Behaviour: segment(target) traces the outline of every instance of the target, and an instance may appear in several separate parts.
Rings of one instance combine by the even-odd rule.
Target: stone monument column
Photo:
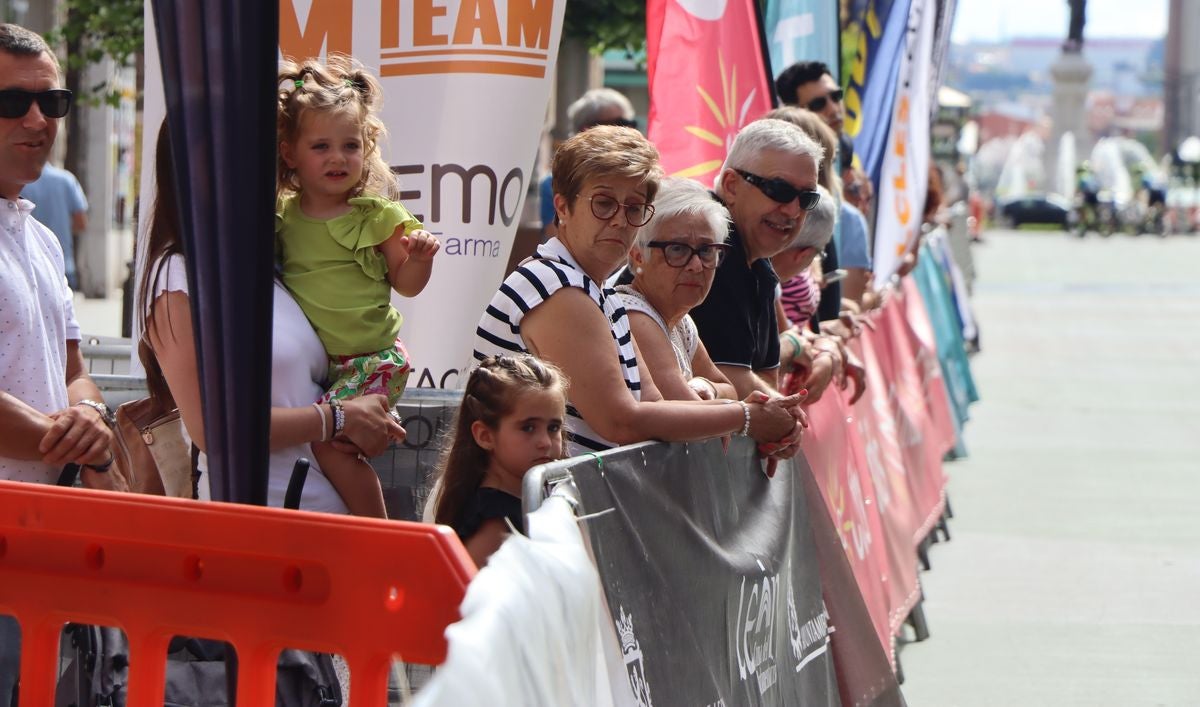
[[[1050,69],[1053,80],[1052,129],[1045,153],[1047,161],[1045,174],[1049,180],[1049,187],[1053,191],[1055,178],[1059,173],[1058,156],[1063,135],[1069,132],[1073,135],[1075,160],[1082,161],[1090,154],[1092,143],[1086,123],[1086,102],[1093,69],[1080,52],[1063,52]]]
[[[1074,138],[1074,153],[1076,161],[1086,159],[1092,145],[1086,122],[1086,103],[1092,69],[1082,54],[1086,13],[1086,0],[1067,0],[1070,7],[1070,21],[1067,36],[1061,55],[1049,69],[1053,79],[1052,132],[1044,153],[1046,157],[1045,172],[1048,190],[1054,191],[1060,167],[1058,163],[1061,142],[1064,134],[1071,133]],[[1075,165],[1070,165],[1072,173]]]

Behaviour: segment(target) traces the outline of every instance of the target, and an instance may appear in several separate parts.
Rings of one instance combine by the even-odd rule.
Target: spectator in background
[[[87,215],[88,204],[82,188],[76,177],[69,171],[47,164],[37,180],[24,186],[20,195],[34,204],[33,217],[46,226],[54,233],[62,247],[67,281],[72,290],[78,290],[79,286],[74,246],[86,231],[88,222]]]
[[[843,90],[834,78],[828,66],[820,61],[803,61],[792,65],[783,71],[777,78],[775,82],[778,95],[784,104],[801,107],[819,115],[825,123],[839,135],[842,131],[844,119],[844,110],[842,102]]]
[[[613,125],[632,128],[637,128],[634,108],[626,96],[611,88],[599,88],[587,91],[568,107],[567,113],[572,135],[599,125]],[[557,234],[557,222],[551,184],[551,175],[547,174],[543,179],[539,188],[543,241]]]

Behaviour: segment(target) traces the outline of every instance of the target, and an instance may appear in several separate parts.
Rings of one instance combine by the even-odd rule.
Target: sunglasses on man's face
[[[54,89],[38,92],[34,92],[18,89],[0,90],[0,118],[15,119],[25,117],[35,99],[42,114],[48,118],[61,118],[66,116],[70,109],[72,101],[72,92],[65,89]]]
[[[736,171],[745,181],[754,186],[767,197],[781,204],[789,204],[794,200],[799,199],[800,208],[806,211],[810,211],[816,207],[820,200],[820,195],[818,191],[810,189],[798,189],[786,181],[780,178],[767,179],[743,170],[737,169]]]
[[[813,99],[808,102],[807,109],[813,112],[820,112],[825,109],[829,101],[836,103],[841,103],[843,96],[843,89],[836,89],[825,96],[820,96]]]

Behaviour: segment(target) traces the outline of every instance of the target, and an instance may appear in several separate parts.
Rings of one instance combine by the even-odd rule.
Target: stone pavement
[[[1200,705],[1200,370],[1200,237],[1079,239],[1059,233],[994,232],[974,251],[980,274],[974,302],[983,337],[983,352],[972,361],[983,402],[974,406],[966,437],[971,458],[949,465],[953,541],[931,548],[933,571],[922,575],[931,639],[902,649],[906,698],[912,707]]]

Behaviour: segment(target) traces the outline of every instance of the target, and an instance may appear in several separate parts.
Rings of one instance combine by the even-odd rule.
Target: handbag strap
[[[68,463],[63,468],[55,485],[62,487],[73,487],[80,473],[80,465],[75,463]]]
[[[303,457],[296,460],[285,495],[284,504],[284,508],[295,510],[299,510],[303,490],[307,477],[310,466],[309,460]]]

